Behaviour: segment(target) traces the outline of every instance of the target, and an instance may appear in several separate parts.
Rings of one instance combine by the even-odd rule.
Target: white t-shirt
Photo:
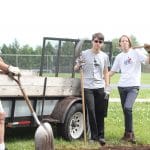
[[[147,56],[140,50],[142,49],[130,49],[127,53],[123,52],[122,52],[116,56],[114,63],[111,69],[111,71],[118,72],[122,71],[121,72],[121,76],[119,81],[118,86],[123,87],[136,86],[140,86],[141,74],[141,63],[145,63]]]

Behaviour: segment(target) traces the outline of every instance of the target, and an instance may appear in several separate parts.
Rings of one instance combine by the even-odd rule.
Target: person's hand
[[[17,67],[11,66],[11,64],[8,68],[8,73],[13,75],[20,76],[21,74],[20,69]]]
[[[85,61],[83,59],[79,59],[78,61],[78,65],[80,69],[81,68],[85,65]]]
[[[150,44],[144,44],[144,48],[150,55]]]
[[[111,86],[109,85],[105,87],[105,92],[106,94],[110,94],[111,90]]]
[[[109,84],[108,86],[106,86],[104,91],[105,93],[105,97],[103,98],[108,100],[109,99],[109,95],[111,91],[111,88]]]
[[[76,62],[75,69],[75,70],[79,70],[80,69],[85,65],[85,61],[83,59],[79,58],[78,58]]]

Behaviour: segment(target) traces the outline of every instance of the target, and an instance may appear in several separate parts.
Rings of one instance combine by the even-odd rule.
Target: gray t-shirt
[[[81,56],[81,57],[85,63],[84,67],[83,65],[84,82],[84,88],[92,89],[103,88],[105,85],[104,77],[103,73],[104,69],[105,68],[110,66],[108,55],[102,51],[101,51],[98,53],[97,54],[93,53],[91,49],[86,49],[88,50],[82,51]]]

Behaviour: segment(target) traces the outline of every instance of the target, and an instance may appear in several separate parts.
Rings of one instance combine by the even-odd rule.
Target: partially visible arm
[[[2,58],[0,58],[0,69],[4,72],[8,72],[8,68],[10,66],[5,63],[4,62]]]
[[[76,71],[80,69],[80,67],[79,63],[76,63],[75,67],[74,65],[74,70]]]
[[[150,65],[150,52],[148,52],[148,59],[147,61]]]
[[[144,63],[146,64],[150,64],[150,52],[148,52],[148,56],[146,56]]]
[[[144,44],[144,48],[148,53],[148,57],[146,61],[146,63],[149,63],[150,65],[150,45],[148,44]]]
[[[111,77],[117,72],[111,71],[109,71],[109,80],[111,83]]]
[[[104,70],[104,77],[105,83],[105,87],[109,86],[110,81],[109,74],[108,67],[105,67]]]
[[[111,77],[117,72],[111,71],[110,71],[109,74],[110,78]]]
[[[76,71],[81,69],[83,65],[84,66],[85,65],[85,61],[83,60],[82,55],[76,59],[76,63],[74,67],[75,72]]]

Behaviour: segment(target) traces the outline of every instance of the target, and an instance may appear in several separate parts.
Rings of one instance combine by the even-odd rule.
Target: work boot
[[[123,137],[120,139],[122,140],[130,142],[134,144],[136,144],[136,142],[135,137],[133,132],[125,132]]]
[[[128,141],[129,142],[133,143],[131,144],[136,144],[136,142],[135,137],[133,132],[129,132],[127,133],[129,138]]]
[[[104,138],[99,138],[99,140],[98,141],[101,146],[103,146],[107,143],[106,142]]]

